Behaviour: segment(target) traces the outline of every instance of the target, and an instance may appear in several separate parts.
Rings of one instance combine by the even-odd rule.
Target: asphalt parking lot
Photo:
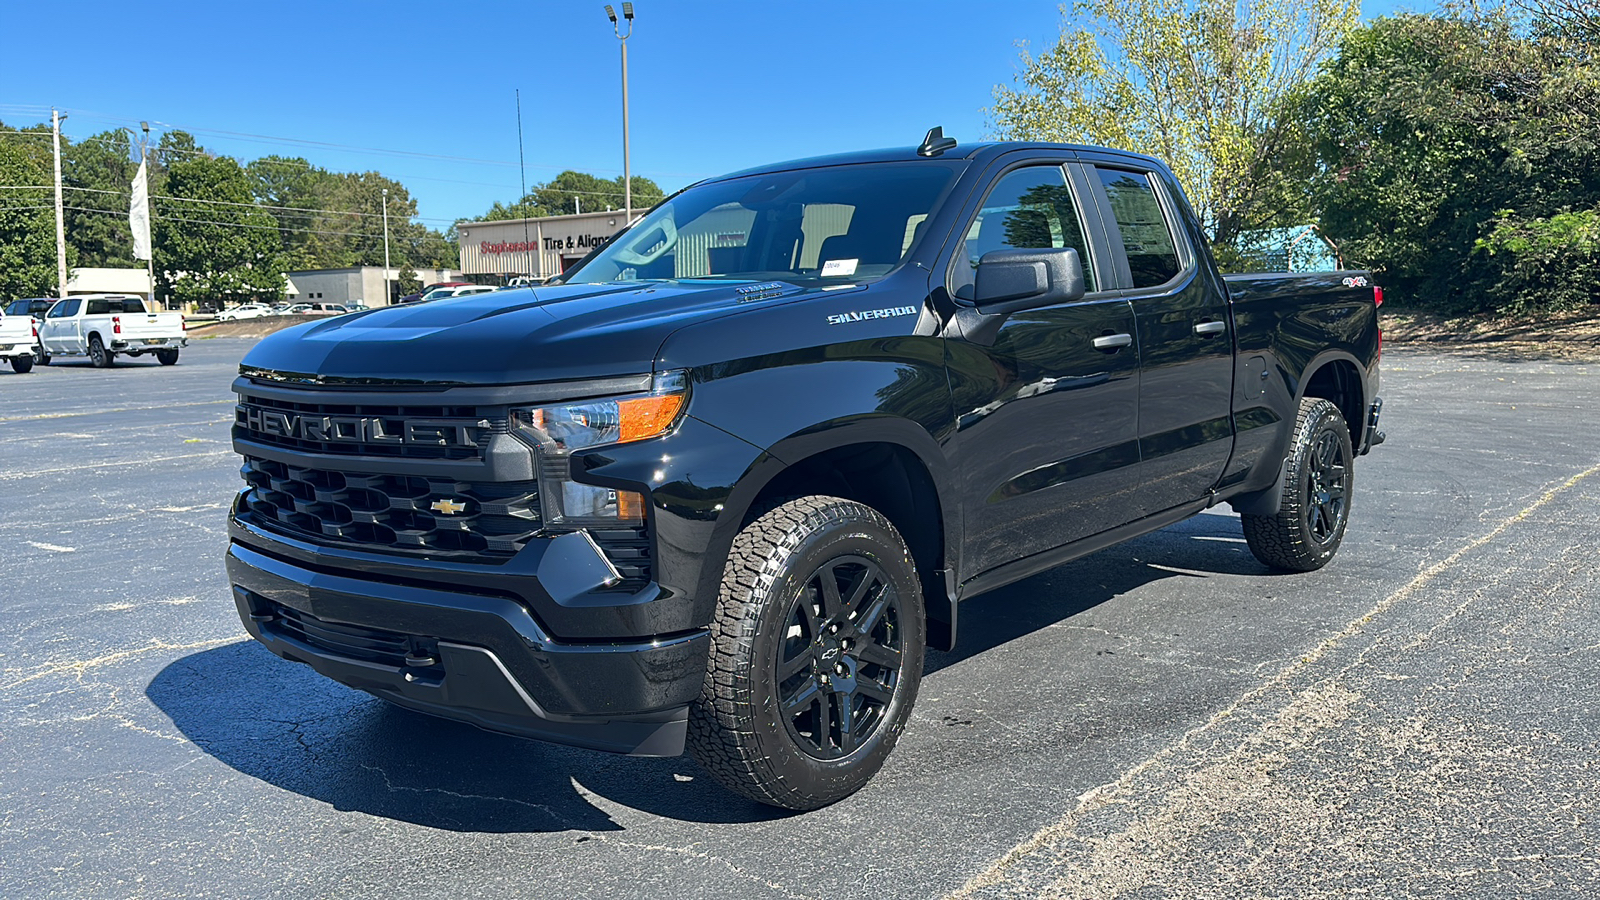
[[[1384,378],[1386,444],[1359,461],[1350,534],[1332,566],[1312,575],[1272,575],[1253,560],[1224,508],[965,604],[959,652],[933,655],[911,726],[885,770],[861,794],[814,814],[786,815],[724,794],[688,759],[632,759],[527,742],[405,712],[277,659],[244,637],[222,571],[226,509],[239,480],[228,442],[231,379],[248,339],[195,340],[175,368],[131,360],[108,372],[68,362],[0,381],[0,897],[796,897],[1593,896],[1599,893],[1600,686],[1600,365],[1388,352]]]

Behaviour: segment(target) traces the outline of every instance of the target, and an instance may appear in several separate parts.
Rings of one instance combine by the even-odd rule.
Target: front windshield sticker
[[[920,308],[913,306],[905,306],[889,308],[855,311],[827,316],[828,325],[835,325],[851,323],[875,319],[914,315],[918,314]]]
[[[859,259],[845,259],[843,260],[830,260],[824,263],[820,275],[824,277],[833,276],[849,276],[855,274]]]

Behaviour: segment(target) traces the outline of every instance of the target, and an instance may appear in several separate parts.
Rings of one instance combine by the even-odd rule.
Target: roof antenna
[[[957,141],[953,138],[944,137],[942,126],[937,126],[929,130],[922,143],[917,150],[918,155],[925,157],[935,157],[947,150],[957,146]]]

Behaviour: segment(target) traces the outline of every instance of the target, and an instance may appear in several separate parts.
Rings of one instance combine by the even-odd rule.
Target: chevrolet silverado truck
[[[22,374],[29,373],[34,365],[37,341],[37,329],[35,321],[31,316],[10,314],[0,311],[0,360],[8,360],[15,373]]]
[[[935,131],[918,147],[787,162],[700,182],[670,197],[552,284],[351,314],[265,337],[241,362],[233,440],[245,482],[231,509],[226,564],[244,628],[274,653],[398,705],[510,734],[644,756],[690,753],[720,783],[759,802],[798,810],[821,807],[857,791],[882,765],[909,721],[927,649],[955,646],[961,601],[1225,503],[1240,513],[1249,548],[1268,568],[1306,572],[1329,563],[1348,528],[1356,459],[1380,440],[1378,295],[1364,272],[1222,277],[1174,175],[1155,158],[1083,146],[1001,143],[961,147]]]
[[[158,312],[148,309],[145,301],[138,297],[109,294],[93,294],[65,298],[54,303],[46,314],[39,331],[46,364],[56,356],[86,356],[96,368],[110,368],[119,354],[135,357],[152,353],[161,365],[173,365],[178,361],[180,349],[187,344],[187,326],[183,314],[175,312]]]

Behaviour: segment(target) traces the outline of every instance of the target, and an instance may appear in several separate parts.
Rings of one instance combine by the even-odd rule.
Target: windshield
[[[775,279],[803,283],[883,276],[901,263],[919,236],[919,229],[959,173],[959,163],[928,160],[901,164],[853,165],[786,171],[715,182],[691,188],[656,209],[564,279],[568,283],[714,278]]]

